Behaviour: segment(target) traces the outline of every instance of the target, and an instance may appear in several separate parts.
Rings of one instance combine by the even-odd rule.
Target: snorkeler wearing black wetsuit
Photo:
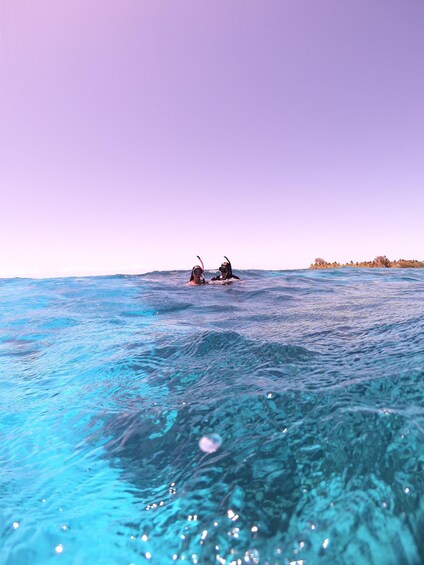
[[[219,268],[219,270],[221,274],[216,276],[211,279],[211,282],[216,281],[226,281],[230,282],[232,280],[240,280],[240,277],[237,276],[233,274],[231,262],[229,260],[225,255],[224,257],[227,261],[223,262]]]

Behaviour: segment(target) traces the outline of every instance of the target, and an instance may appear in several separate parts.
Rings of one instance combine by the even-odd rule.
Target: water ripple
[[[127,276],[34,280],[0,280],[0,490],[2,502],[0,528],[1,562],[42,564],[61,558],[63,562],[152,563],[188,562],[195,563],[382,563],[424,563],[424,270],[344,269],[324,271],[247,271],[241,284],[195,288],[184,286],[185,274],[177,272]],[[213,434],[220,439],[213,454],[199,449],[199,439]]]

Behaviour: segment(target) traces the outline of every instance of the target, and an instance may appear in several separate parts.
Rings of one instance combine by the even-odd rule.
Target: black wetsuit
[[[223,281],[240,280],[240,277],[239,277],[235,275],[231,272],[227,277],[223,278],[222,274],[219,275],[212,278],[211,281]]]

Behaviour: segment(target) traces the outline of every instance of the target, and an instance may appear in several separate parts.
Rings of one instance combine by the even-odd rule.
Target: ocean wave
[[[56,547],[62,546],[65,561],[141,562],[148,555],[153,563],[190,562],[352,563],[396,563],[418,564],[424,561],[424,409],[424,271],[343,269],[324,271],[242,271],[243,285],[186,287],[186,273],[174,272],[132,276],[0,281],[0,460],[0,490],[3,502],[0,537],[5,563],[47,563],[57,557]],[[214,453],[203,453],[198,440],[213,433],[222,437],[222,446]]]

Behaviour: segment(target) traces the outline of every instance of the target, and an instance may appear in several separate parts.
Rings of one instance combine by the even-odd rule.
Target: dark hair
[[[189,282],[191,282],[194,280],[195,274],[194,275],[195,270],[200,269],[201,271],[201,282],[202,284],[206,282],[205,281],[203,274],[204,271],[203,270],[199,265],[195,265],[192,269],[190,278]]]
[[[219,268],[219,270],[222,274],[224,272],[227,273],[231,278],[232,272],[232,267],[230,262],[226,261],[227,262],[223,262]]]

